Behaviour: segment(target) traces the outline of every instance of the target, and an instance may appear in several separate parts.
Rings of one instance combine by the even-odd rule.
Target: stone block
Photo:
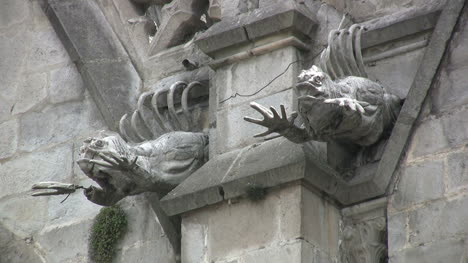
[[[242,116],[248,116],[256,118],[261,118],[261,116],[258,112],[251,108],[248,102],[247,102],[231,108],[219,110],[217,114],[216,144],[215,146],[216,154],[224,153],[237,148],[241,148],[257,142],[264,141],[260,138],[254,138],[253,136],[258,133],[264,132],[267,128],[244,121]],[[290,114],[293,110],[293,101],[294,93],[292,89],[291,89],[258,99],[255,101],[267,107],[272,106],[278,110],[281,104],[285,105],[287,113]]]
[[[411,142],[411,146],[409,148],[409,158],[416,158],[427,155],[432,154],[439,152],[448,147],[449,143],[446,138],[444,128],[441,119],[432,118],[425,121],[418,126],[413,133],[413,138]]]
[[[0,94],[0,123],[1,123],[11,118],[11,110],[13,107],[15,103],[14,100],[10,100],[3,98]]]
[[[299,69],[299,63],[292,63],[298,60],[298,52],[296,48],[292,47],[286,47],[260,56],[241,61],[236,64],[227,65],[217,70],[215,75],[214,84],[217,90],[218,96],[218,109],[225,108],[261,98],[293,87],[296,82]],[[224,102],[223,101],[237,93],[242,94],[253,94],[268,84],[270,84],[258,93],[248,97],[243,97],[237,96]]]
[[[23,151],[32,151],[49,144],[53,144],[63,142],[71,139],[76,136],[89,133],[97,129],[104,127],[98,111],[89,99],[84,102],[73,102],[46,108],[40,112],[32,112],[23,115],[20,120],[20,130],[19,149]]]
[[[407,229],[406,225],[407,217],[407,212],[395,214],[387,216],[387,224],[388,232],[387,230],[388,240],[388,250],[389,255],[393,255],[405,247],[407,240]]]
[[[207,222],[207,218],[201,215],[195,213],[188,216],[183,217],[181,228],[181,233],[183,233],[183,236],[181,240],[181,261],[185,263],[194,263],[203,262],[206,256],[207,248]]]
[[[17,148],[18,134],[18,121],[15,119],[1,123],[0,124],[0,159],[10,157],[15,153]]]
[[[65,0],[55,0],[49,2],[51,9],[49,12],[53,12],[58,19],[60,23],[67,35],[63,37],[73,44],[67,47],[72,48],[71,52],[78,55],[83,62],[97,60],[114,60],[128,57],[124,49],[96,2],[88,0],[83,1]]]
[[[23,239],[30,238],[42,229],[47,223],[48,218],[47,214],[48,206],[47,197],[41,198],[35,198],[25,194],[21,194],[0,198],[0,218],[1,224],[19,238]],[[27,190],[26,188],[21,190]]]
[[[64,226],[74,224],[79,222],[83,220],[92,220],[102,207],[91,202],[87,200],[83,193],[83,190],[78,190],[67,198],[65,202],[61,203],[64,199],[65,196],[52,196],[47,200],[48,206],[47,212],[48,214],[48,226]],[[61,182],[68,183],[73,183],[68,180]],[[46,199],[43,197],[36,197],[36,199]],[[90,185],[85,185],[83,186],[87,187]],[[78,184],[82,185],[81,182]]]
[[[158,219],[152,209],[145,197],[142,194],[137,196],[127,197],[121,201],[119,203],[127,215],[128,223],[128,233],[121,242],[121,247],[130,247],[139,242],[152,242],[167,243],[165,246],[171,246],[163,230],[159,224]]]
[[[439,240],[454,236],[464,236],[468,235],[468,210],[466,209],[468,206],[468,197],[464,197],[456,200],[443,200],[431,203],[424,207],[409,213],[410,245],[418,245],[435,240]]]
[[[13,108],[12,113],[14,114],[23,113],[38,107],[42,102],[44,102],[47,96],[47,88],[48,82],[46,73],[38,73],[36,74],[26,75],[18,86],[17,100]]]
[[[93,220],[84,220],[82,221],[71,225],[46,227],[37,235],[35,239],[42,249],[46,262],[55,263],[70,262],[88,262],[88,241]]]
[[[433,263],[456,262],[466,262],[468,258],[467,258],[466,254],[467,252],[466,241],[462,239],[455,239],[451,240],[438,240],[432,243],[423,245],[405,250],[400,254],[392,256],[388,259],[390,263]]]
[[[370,79],[375,80],[383,85],[387,91],[401,98],[405,98],[412,84],[415,77],[424,53],[424,49],[419,49],[402,54],[381,60],[375,61],[371,66],[367,66],[365,70],[368,74]],[[398,72],[398,77],[393,74],[389,74],[389,72]]]
[[[432,103],[433,101],[432,109],[434,113],[439,113],[453,109],[468,104],[468,95],[465,89],[466,88],[465,84],[468,80],[468,62],[463,66],[455,67],[450,64],[443,64],[442,68],[439,74],[436,78],[436,82],[433,88],[431,95]]]
[[[210,210],[207,241],[208,243],[208,257],[212,260],[217,260],[235,255],[245,250],[251,250],[265,246],[273,242],[278,235],[279,225],[279,208],[278,203],[280,200],[280,195],[270,194],[264,200],[257,202],[253,202],[246,200],[233,204],[220,206],[215,210]]]
[[[401,172],[398,188],[393,197],[392,204],[395,209],[401,209],[416,203],[438,198],[442,196],[444,192],[444,165],[442,161],[431,161],[429,160],[409,166],[403,168]]]
[[[31,36],[31,43],[33,43],[27,62],[28,62],[28,69],[36,71],[43,70],[45,67],[63,63],[71,62],[70,58],[62,43],[55,32],[52,28],[44,31],[40,31],[30,32]]]
[[[309,189],[303,188],[301,199],[302,199],[302,225],[301,230],[303,238],[308,242],[325,251],[331,256],[336,257],[338,253],[339,239],[340,219],[339,210],[327,201],[315,193],[310,191]]]
[[[286,243],[274,246],[271,246],[251,251],[242,256],[240,262],[247,263],[279,263],[288,262],[293,263],[310,262],[308,261],[302,261],[302,243],[305,241],[299,240],[295,240],[294,242]]]
[[[126,60],[121,61],[84,64],[82,76],[97,106],[100,110],[110,129],[117,129],[120,119],[123,115],[131,112],[136,106],[140,89],[142,85],[141,80],[138,74],[130,61]]]
[[[72,164],[71,145],[63,145],[44,151],[36,151],[36,152],[19,156],[6,162],[0,163],[0,190],[1,196],[6,196],[11,194],[25,192],[30,190],[31,186],[35,183],[43,181],[62,181],[66,182],[71,180]]]
[[[31,6],[32,4],[31,11],[32,17],[34,30],[42,30],[49,29],[53,30],[52,26],[44,11],[45,6],[47,2],[39,1],[31,1]]]
[[[447,173],[449,176],[449,187],[453,192],[457,187],[462,187],[468,185],[468,152],[461,152],[457,153],[453,153],[448,156],[447,161],[448,159],[447,166]]]
[[[49,98],[50,102],[55,103],[59,103],[68,101],[73,100],[80,100],[83,96],[85,87],[83,81],[79,72],[74,64],[70,64],[70,65],[51,71],[50,75]]]
[[[468,127],[468,120],[466,117],[468,114],[468,109],[462,109],[464,110],[457,111],[451,114],[448,114],[441,119],[444,130],[444,134],[446,138],[450,147],[453,148],[465,145],[468,141],[468,129],[465,128]]]
[[[28,33],[26,25],[22,25],[7,31],[0,35],[0,57],[2,58],[0,61],[0,79],[3,79],[0,83],[1,97],[8,102],[14,102],[16,99],[16,93],[17,83],[19,78],[23,72],[23,67],[25,63],[25,59],[28,54],[31,47],[31,39],[32,35]],[[2,12],[9,9],[2,8]]]
[[[113,262],[118,263],[126,263],[130,262],[141,263],[151,263],[155,262],[160,263],[175,263],[177,262],[175,257],[171,250],[172,248],[167,244],[163,242],[153,241],[147,242],[140,242],[131,247],[122,250],[118,252]]]
[[[25,0],[6,0],[2,2],[2,7],[0,10],[0,28],[6,28],[18,23],[24,22],[29,15],[29,6],[28,8],[29,1]]]
[[[2,262],[14,263],[35,262],[41,262],[41,258],[37,254],[34,248],[34,245],[31,241],[31,239],[21,239],[4,227],[0,224],[0,255],[2,255]]]

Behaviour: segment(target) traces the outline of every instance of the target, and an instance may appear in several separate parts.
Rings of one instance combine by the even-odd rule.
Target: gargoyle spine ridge
[[[197,120],[200,114],[200,105],[196,106],[189,103],[192,94],[196,89],[203,88],[202,82],[194,81],[189,83],[182,81],[177,81],[168,88],[160,89],[154,92],[147,92],[142,94],[139,99],[136,109],[130,117],[127,113],[120,119],[119,128],[120,133],[125,140],[129,142],[140,142],[155,139],[166,133],[174,131],[187,131],[194,132],[202,130],[201,124]]]
[[[365,28],[354,23],[349,29],[333,30],[329,33],[328,40],[328,46],[321,54],[319,63],[319,67],[330,76],[332,80],[343,78],[348,76],[367,77],[364,66],[361,49],[361,36],[362,32]]]

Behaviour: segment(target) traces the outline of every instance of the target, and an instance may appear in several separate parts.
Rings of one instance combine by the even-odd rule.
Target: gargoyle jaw
[[[297,95],[299,96],[303,96],[307,95],[316,97],[324,95],[323,89],[321,81],[304,81],[296,84]]]

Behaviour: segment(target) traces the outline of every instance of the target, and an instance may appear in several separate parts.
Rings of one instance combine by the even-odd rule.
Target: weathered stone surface
[[[47,262],[55,263],[70,262],[87,262],[88,256],[88,242],[92,220],[83,220],[82,222],[64,226],[53,226],[44,228],[36,237],[36,241],[45,253],[45,258]]]
[[[244,102],[251,101],[275,93],[288,89],[294,86],[297,79],[300,63],[294,63],[298,58],[298,52],[296,48],[292,47],[287,47],[275,51],[230,65],[217,69],[214,81],[218,94],[218,109],[240,104]],[[285,73],[276,79],[264,89],[257,94],[247,97],[242,97],[238,96],[223,102],[223,101],[237,93],[246,95],[251,94],[265,86],[276,77],[283,73]],[[275,64],[275,68],[270,66]]]
[[[59,103],[72,100],[77,100],[83,97],[85,87],[82,79],[75,65],[72,64],[65,67],[51,71],[50,78],[49,94],[49,98],[50,102],[55,103]]]
[[[464,105],[468,104],[468,95],[466,91],[466,83],[468,80],[468,48],[466,44],[468,40],[468,14],[465,12],[462,16],[458,26],[454,33],[453,39],[450,45],[449,53],[446,58],[443,64],[431,97],[433,102],[433,112],[438,113]]]
[[[392,205],[397,209],[401,209],[407,206],[420,202],[438,198],[442,196],[444,192],[444,164],[440,161],[426,161],[424,162],[405,167],[401,173],[401,178],[396,192],[394,195]]]
[[[48,1],[52,9],[48,12],[53,12],[60,22],[63,29],[66,33],[66,36],[60,36],[66,38],[74,45],[66,46],[73,49],[71,53],[77,54],[82,61],[89,61],[107,59],[109,60],[127,57],[124,49],[107,21],[99,8],[98,4],[93,1],[75,1],[71,0],[63,1],[64,0],[56,1]],[[77,58],[72,57],[73,61]]]
[[[120,205],[128,216],[128,233],[122,241],[121,244],[122,247],[131,247],[140,242],[158,242],[163,243],[164,240],[167,244],[163,246],[170,247],[170,243],[167,239],[163,230],[159,224],[157,218],[150,205],[143,195],[128,197],[119,202]]]
[[[307,242],[300,240],[296,240],[292,242],[274,246],[267,247],[256,250],[250,251],[241,257],[240,258],[240,262],[251,263],[280,263],[284,262],[297,263],[305,262],[302,259],[302,254],[303,244]],[[308,261],[310,259],[303,259]]]
[[[181,233],[183,233],[183,237],[181,239],[181,258],[182,262],[191,263],[203,262],[206,256],[207,250],[207,245],[206,241],[207,235],[207,218],[204,216],[200,216],[196,215],[192,216],[184,216],[181,226]]]
[[[26,151],[32,151],[47,144],[63,142],[81,134],[89,132],[104,127],[98,112],[93,103],[88,100],[86,103],[76,102],[60,105],[53,107],[49,107],[40,112],[33,112],[23,115],[20,121],[20,128],[19,149]]]
[[[371,79],[375,79],[385,87],[387,91],[398,96],[400,98],[405,98],[411,86],[424,53],[424,49],[419,49],[404,54],[377,61],[371,66],[366,67],[366,71]],[[389,72],[399,72],[397,77],[393,74],[389,74]]]
[[[163,242],[153,241],[149,241],[145,242],[139,242],[132,246],[124,249],[123,251],[119,251],[116,256],[114,262],[119,263],[135,262],[142,263],[151,263],[155,262],[162,263],[175,263],[177,262],[172,252],[171,247],[169,247],[167,243]]]
[[[8,27],[15,24],[25,21],[29,14],[28,1],[24,0],[6,0],[2,2],[2,7],[0,11],[0,28],[4,27]]]
[[[33,184],[39,181],[58,181],[62,180],[66,181],[71,179],[72,163],[71,146],[67,145],[60,146],[44,151],[39,151],[32,153],[23,155],[0,164],[0,191],[2,197],[10,194],[24,192],[29,190]]]
[[[83,66],[84,74],[82,74],[83,79],[91,94],[95,103],[100,110],[110,129],[117,129],[119,120],[123,115],[132,111],[136,104],[142,83],[138,74],[130,61],[124,59],[123,61],[95,63],[86,64]]]
[[[459,152],[450,154],[447,158],[448,162],[447,163],[447,173],[449,176],[449,187],[453,192],[457,188],[466,186],[468,183],[468,152]]]
[[[466,262],[467,259],[466,254],[468,249],[466,247],[466,241],[463,239],[454,239],[452,240],[444,240],[433,242],[435,243],[426,244],[413,248],[408,249],[401,253],[401,254],[390,257],[389,262],[392,263],[431,263],[454,262]]]
[[[441,121],[444,129],[444,134],[451,148],[458,147],[466,144],[468,140],[468,129],[465,128],[468,127],[468,120],[466,117],[468,113],[468,109],[462,109],[464,110],[457,111],[451,114],[446,115]]]
[[[448,147],[448,141],[445,135],[444,128],[441,119],[432,118],[427,120],[422,123],[415,129],[412,142],[409,150],[410,154],[410,158],[415,158],[434,153],[438,152]]]
[[[41,262],[41,258],[39,257],[35,251],[33,244],[29,238],[25,240],[18,237],[13,233],[4,227],[5,226],[0,225],[0,254],[2,255],[1,262],[10,263],[38,262]]]
[[[387,219],[388,231],[387,230],[388,236],[388,246],[389,256],[394,254],[405,247],[407,240],[407,231],[406,225],[407,213],[404,212],[399,214],[389,215]]]
[[[28,57],[28,69],[33,70],[43,70],[45,67],[62,63],[70,62],[70,59],[63,45],[60,41],[55,32],[50,29],[45,31],[41,31],[31,32],[31,43],[33,43],[30,53]]]
[[[14,100],[4,99],[0,94],[0,123],[11,118],[11,109],[12,109],[14,104]]]
[[[413,0],[409,1],[403,0],[399,0],[389,1],[381,0],[369,2],[356,1],[348,2],[345,0],[327,0],[323,2],[331,5],[341,12],[350,14],[357,22],[369,20],[369,19],[379,17],[390,14],[400,11],[402,12],[406,11],[436,8],[443,5],[444,1],[430,0],[432,1],[422,0]]]
[[[48,207],[47,211],[48,215],[48,219],[47,226],[64,226],[73,224],[79,222],[83,220],[92,220],[102,207],[88,201],[84,195],[82,190],[78,190],[69,196],[65,202],[61,203],[66,196],[52,196],[47,199]],[[65,180],[60,181],[66,183],[71,183],[70,179]],[[35,199],[46,199],[43,197],[35,197]],[[85,184],[82,186],[88,187],[90,184]],[[81,185],[81,181],[79,184]]]
[[[34,198],[26,194],[19,194],[0,198],[0,220],[3,226],[20,238],[30,238],[43,228],[47,222],[47,210],[48,208],[47,199]],[[28,190],[27,188],[20,190]]]
[[[468,198],[464,197],[453,201],[443,200],[431,203],[424,207],[409,213],[410,244],[414,245],[418,245],[432,241],[444,239],[455,236],[463,236],[468,234],[468,210],[465,208],[468,207]]]
[[[340,223],[341,219],[340,213],[338,209],[318,195],[305,188],[304,187],[301,196],[300,195],[302,214],[301,234],[305,239],[306,241],[315,245],[320,248],[332,257],[337,257],[338,255]]]
[[[266,200],[256,203],[245,201],[228,206],[224,205],[215,210],[210,212],[208,230],[208,257],[214,260],[223,258],[238,253],[243,250],[247,250],[261,247],[273,242],[277,234],[280,223],[278,219],[279,215],[279,208],[277,203],[280,199],[280,195],[268,195]],[[256,211],[254,214],[249,211]]]
[[[15,153],[17,148],[18,134],[18,121],[15,119],[2,123],[0,123],[0,159],[6,158],[11,156]]]
[[[13,102],[16,97],[16,88],[19,76],[23,73],[23,65],[26,57],[31,46],[31,34],[26,34],[27,30],[26,26],[22,25],[0,34],[0,58],[0,79],[2,79],[0,84],[1,96],[6,100]],[[9,10],[1,8],[3,10]]]
[[[47,74],[43,73],[38,73],[25,76],[18,87],[17,99],[12,112],[14,114],[23,113],[28,111],[34,108],[44,102],[47,96]]]
[[[268,6],[264,8],[254,10],[247,15],[227,18],[213,25],[206,31],[197,37],[196,43],[199,48],[208,55],[218,57],[217,52],[235,45],[248,44],[257,39],[280,32],[287,32],[301,36],[308,36],[312,31],[315,26],[314,20],[310,15],[302,9],[296,7],[294,4],[282,2],[282,3]]]

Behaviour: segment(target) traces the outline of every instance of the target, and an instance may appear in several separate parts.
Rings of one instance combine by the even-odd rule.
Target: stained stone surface
[[[83,81],[75,65],[71,64],[71,65],[51,71],[50,80],[49,92],[50,96],[50,101],[53,103],[59,103],[68,101],[73,100],[78,100],[82,98],[84,94],[85,88]]]
[[[18,124],[16,120],[11,120],[0,124],[0,134],[10,134],[10,136],[8,137],[0,137],[0,159],[6,158],[11,156],[15,153],[17,148],[18,134]]]
[[[23,113],[27,111],[35,108],[45,100],[47,96],[47,74],[43,73],[37,73],[35,74],[27,75],[17,88],[17,96],[12,113],[14,114]]]

